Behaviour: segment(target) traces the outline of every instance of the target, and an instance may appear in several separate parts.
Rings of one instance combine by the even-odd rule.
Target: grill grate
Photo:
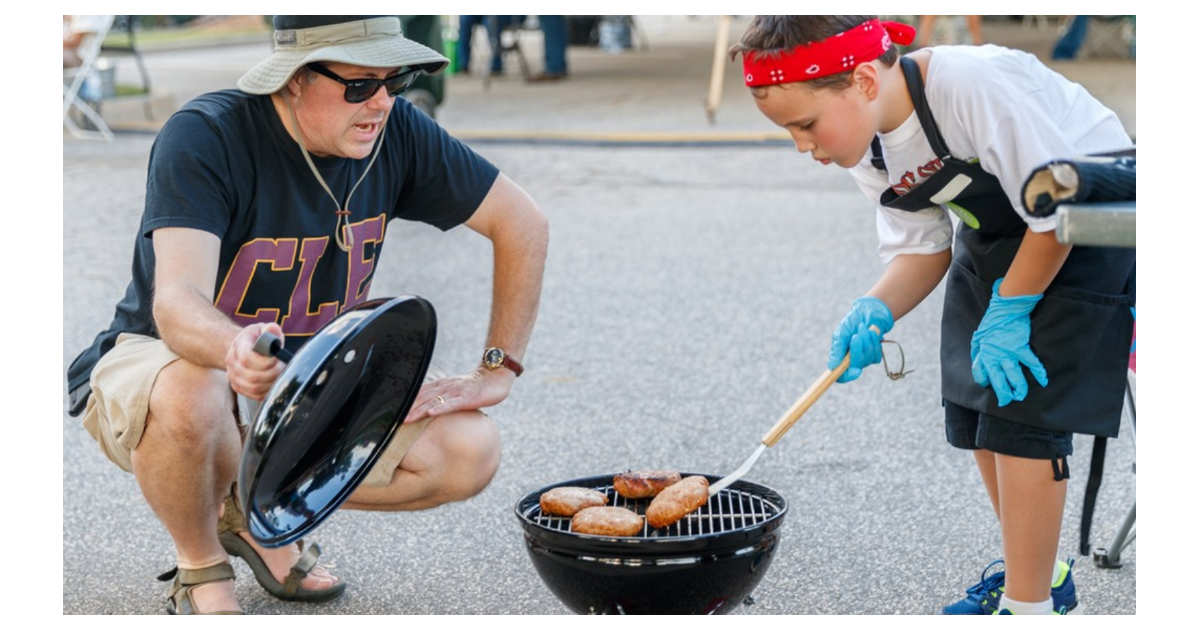
[[[708,502],[676,523],[665,528],[655,529],[645,524],[639,538],[664,538],[687,537],[735,531],[763,523],[782,512],[782,506],[757,494],[730,487],[709,498]],[[607,505],[627,508],[643,516],[652,499],[628,499],[616,493],[612,485],[602,485],[589,488],[605,493],[609,501]],[[541,527],[562,532],[570,532],[571,517],[543,514],[535,501],[528,514],[528,518]]]

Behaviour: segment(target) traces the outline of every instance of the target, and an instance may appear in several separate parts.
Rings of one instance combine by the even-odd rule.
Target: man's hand
[[[488,370],[481,366],[469,374],[439,378],[424,384],[404,422],[411,422],[456,411],[467,410],[476,410],[498,404],[507,398],[516,377],[512,372],[506,369]]]
[[[283,339],[283,332],[279,324],[270,324],[254,324],[244,328],[234,339],[230,345],[225,359],[226,371],[231,387],[235,392],[254,400],[263,400],[271,387],[286,365],[277,358],[260,354],[253,349],[258,339],[265,332],[269,332]]]

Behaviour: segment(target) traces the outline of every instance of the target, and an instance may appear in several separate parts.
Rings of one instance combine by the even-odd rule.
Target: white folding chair
[[[72,135],[82,139],[101,140],[113,140],[113,133],[99,114],[80,94],[85,82],[95,70],[96,63],[99,59],[101,46],[114,21],[114,16],[97,16],[90,28],[89,34],[83,39],[76,51],[81,61],[81,65],[64,69],[63,90],[63,122]],[[85,129],[78,124],[70,114],[73,107],[95,129]]]

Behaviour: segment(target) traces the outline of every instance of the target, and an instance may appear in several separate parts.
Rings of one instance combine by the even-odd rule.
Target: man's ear
[[[852,73],[851,79],[853,86],[861,90],[869,101],[873,101],[879,96],[880,90],[880,80],[879,69],[875,63],[865,63],[857,65]]]
[[[296,71],[289,79],[285,85],[285,87],[288,91],[290,96],[294,97],[298,97],[302,89],[301,83],[304,81],[303,72],[301,71]]]

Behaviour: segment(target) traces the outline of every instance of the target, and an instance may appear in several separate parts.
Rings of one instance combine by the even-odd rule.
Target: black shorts
[[[947,440],[953,447],[970,450],[983,449],[1006,455],[1030,459],[1059,460],[1073,454],[1073,434],[1040,429],[1006,420],[984,413],[972,410],[943,399]]]

